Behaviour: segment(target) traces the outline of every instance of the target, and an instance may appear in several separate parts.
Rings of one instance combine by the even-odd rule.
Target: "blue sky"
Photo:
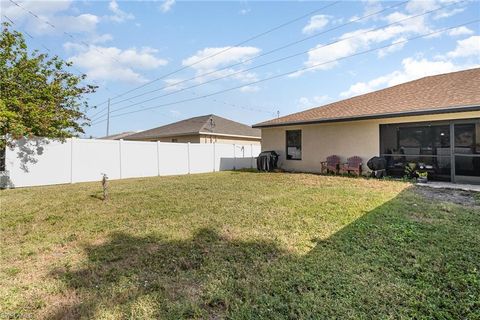
[[[143,130],[193,116],[212,113],[251,125],[275,117],[278,111],[284,115],[429,75],[475,67],[480,64],[480,22],[442,31],[447,28],[480,19],[480,1],[431,0],[393,1],[341,1],[337,2],[301,1],[262,2],[258,1],[33,1],[15,0],[20,7],[8,0],[1,0],[2,20],[11,19],[16,29],[29,34],[26,38],[30,47],[55,54],[74,62],[75,69],[87,74],[89,83],[99,86],[98,91],[89,97],[89,104],[96,105],[111,97],[110,133]],[[105,112],[95,115],[106,107],[105,103],[87,112],[93,119],[92,126],[86,128],[86,136],[102,137],[106,131]],[[303,18],[239,46],[235,46],[256,35],[303,16]],[[238,72],[291,55],[295,57],[243,72]],[[231,88],[238,88],[217,95],[185,102],[180,102]],[[302,39],[306,40],[270,54],[257,56]],[[290,74],[254,84],[249,83],[286,73]],[[407,39],[438,32],[411,42]],[[121,97],[114,96],[144,86]],[[126,112],[146,109],[150,110],[121,115]],[[197,87],[178,92],[191,86]]]

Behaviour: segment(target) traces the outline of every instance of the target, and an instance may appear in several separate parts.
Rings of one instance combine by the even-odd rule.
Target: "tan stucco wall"
[[[403,117],[334,123],[316,124],[267,128],[262,128],[262,151],[273,150],[280,154],[279,162],[279,166],[284,169],[292,171],[315,172],[320,172],[320,162],[325,160],[327,156],[335,154],[340,156],[343,162],[348,157],[356,155],[364,158],[364,169],[367,170],[365,163],[373,156],[378,156],[380,147],[379,126],[384,124],[446,120],[480,118],[480,111],[468,112],[433,115]],[[302,160],[286,160],[285,154],[286,140],[285,142],[286,130],[298,130],[302,130]]]
[[[205,135],[201,135],[200,139],[200,143],[210,143],[217,142],[215,143],[236,144],[244,144],[246,145],[251,144],[256,145],[260,145],[260,139],[253,139],[245,138],[237,137],[239,138],[233,137],[228,137]]]

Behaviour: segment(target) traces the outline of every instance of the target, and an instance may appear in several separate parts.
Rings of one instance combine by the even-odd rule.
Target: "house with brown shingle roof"
[[[343,162],[350,156],[360,156],[363,160],[363,171],[369,171],[365,165],[371,157],[380,156],[387,160],[387,170],[390,175],[403,175],[406,165],[413,163],[420,165],[428,171],[430,179],[470,183],[480,183],[480,68],[476,68],[452,73],[430,76],[293,114],[256,124],[252,127],[262,129],[262,151],[275,150],[280,156],[279,163],[282,168],[293,171],[317,172],[321,170],[321,162],[331,155],[339,155]]]
[[[227,119],[213,114],[200,116],[187,119],[130,135],[123,138],[125,140],[150,141],[192,143],[226,143],[249,144],[260,144],[261,138],[260,131],[244,124]]]

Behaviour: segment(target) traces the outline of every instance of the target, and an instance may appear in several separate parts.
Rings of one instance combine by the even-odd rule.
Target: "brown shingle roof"
[[[219,135],[236,136],[259,138],[261,137],[260,130],[258,129],[254,129],[249,126],[211,114],[187,119],[183,120],[163,126],[144,131],[131,135],[125,138],[127,140],[134,140],[153,139],[163,137],[185,135],[192,135],[204,133],[211,133]],[[212,120],[214,125],[212,126]]]
[[[257,124],[252,127],[262,127],[336,121],[343,121],[385,117],[386,116],[399,116],[407,114],[422,114],[447,112],[452,110],[473,109],[480,107],[480,68],[467,70],[432,76],[401,84],[388,88],[307,110]]]

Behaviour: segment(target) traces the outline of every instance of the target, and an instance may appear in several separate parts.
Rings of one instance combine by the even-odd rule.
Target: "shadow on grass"
[[[296,255],[279,248],[274,242],[242,241],[226,238],[211,229],[200,229],[192,239],[177,241],[167,241],[156,236],[138,237],[116,232],[107,243],[84,248],[89,259],[81,270],[58,270],[52,275],[64,281],[68,289],[75,292],[78,299],[72,303],[62,305],[55,309],[50,318],[76,318],[109,315],[115,318],[214,318],[256,319],[264,318],[472,318],[480,316],[480,260],[479,237],[480,217],[472,211],[433,210],[425,203],[413,206],[418,199],[411,191],[405,191],[396,198],[371,211],[325,240],[316,242],[314,248],[306,255]]]

